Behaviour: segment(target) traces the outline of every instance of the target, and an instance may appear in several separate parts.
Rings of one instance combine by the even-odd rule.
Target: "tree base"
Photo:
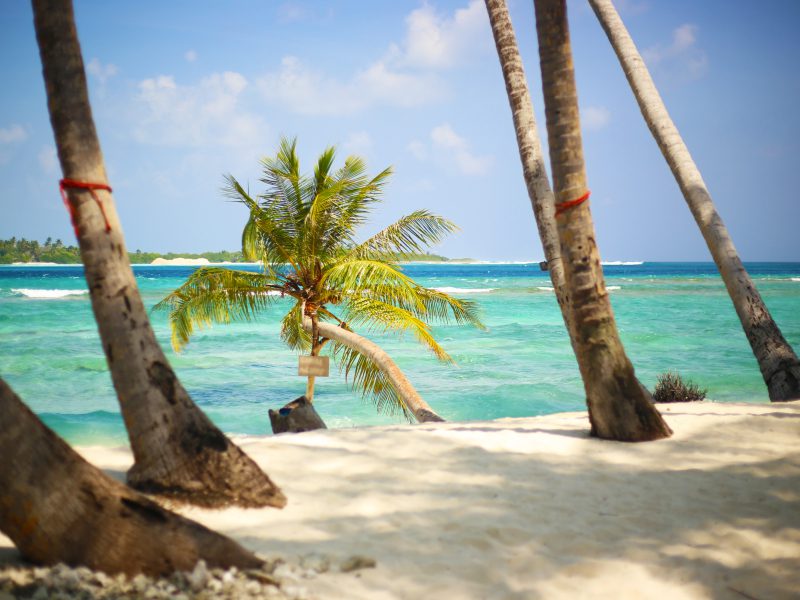
[[[308,402],[305,396],[301,396],[278,410],[269,409],[269,414],[272,430],[274,434],[285,433],[295,433],[320,429],[327,429],[326,425],[316,411],[312,403]]]
[[[800,400],[800,364],[795,363],[775,372],[768,382],[768,389],[769,397],[772,402],[783,402],[796,400]]]
[[[0,475],[0,530],[10,538],[25,559],[36,564],[50,565],[64,563],[70,566],[84,566],[111,574],[124,573],[130,576],[141,573],[154,576],[165,576],[177,571],[191,571],[199,560],[204,560],[209,567],[248,569],[261,567],[263,561],[234,541],[170,511],[108,476],[82,458],[31,412],[0,378],[0,455],[3,459]]]
[[[195,411],[183,412],[184,420],[172,429],[172,433],[160,454],[137,459],[127,474],[127,483],[136,490],[168,499],[175,502],[210,508],[222,508],[233,505],[248,508],[272,507],[281,508],[286,505],[286,498],[279,488],[253,460],[234,444],[195,407]]]

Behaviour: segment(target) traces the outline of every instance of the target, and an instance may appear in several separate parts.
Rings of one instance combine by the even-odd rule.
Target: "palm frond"
[[[433,289],[426,288],[419,286],[416,291],[417,296],[425,307],[425,320],[429,323],[438,323],[445,324],[454,323],[458,325],[471,325],[482,330],[487,329],[480,319],[480,312],[477,303],[453,297],[446,293]]]
[[[417,300],[414,291],[418,287],[416,283],[391,263],[377,260],[349,260],[331,265],[325,273],[320,283],[321,287],[338,290],[342,296],[351,298],[370,297],[396,305],[412,305],[416,304],[421,310],[422,306],[421,300]]]
[[[355,350],[337,342],[332,342],[331,355],[338,364],[346,379],[354,389],[360,390],[364,398],[369,397],[375,404],[378,411],[394,415],[402,414],[409,422],[413,422],[415,418],[412,412],[402,399],[390,381],[371,359]]]
[[[433,214],[426,210],[418,210],[399,219],[394,223],[385,228],[351,250],[350,256],[360,258],[381,258],[421,252],[430,246],[438,243],[448,234],[458,230],[457,226],[447,219]]]
[[[355,232],[357,228],[365,223],[372,205],[380,200],[380,195],[393,170],[390,166],[368,181],[360,171],[364,168],[363,163],[350,156],[344,167],[337,176],[350,182],[347,189],[337,218],[331,221],[327,238],[326,248],[346,248],[355,245]]]
[[[239,182],[231,175],[225,176],[227,184],[224,190],[227,196],[245,205],[250,211],[249,219],[242,232],[242,254],[247,258],[261,261],[269,271],[277,271],[276,266],[283,263],[294,264],[293,260],[295,241],[292,236],[294,229],[291,216],[281,212],[280,207],[272,205],[260,205],[247,193]]]
[[[274,302],[281,287],[268,275],[215,267],[202,267],[193,273],[184,284],[169,294],[155,306],[153,310],[169,310],[168,316],[172,332],[172,345],[176,351],[180,351],[188,342],[195,330],[216,323],[228,323],[232,320],[251,320],[261,311]]]
[[[302,326],[303,312],[303,303],[299,300],[283,318],[281,322],[281,337],[288,346],[293,349],[302,352],[308,352],[311,348],[311,338],[309,333],[304,330]]]
[[[363,297],[349,299],[346,305],[344,318],[349,325],[360,327],[373,331],[379,329],[384,332],[388,331],[400,333],[411,331],[421,343],[429,348],[438,359],[452,363],[452,359],[447,353],[436,341],[431,334],[429,325],[421,319],[405,309],[386,303]]]
[[[318,159],[314,169],[314,186],[313,195],[317,194],[326,187],[329,176],[335,157],[335,147],[328,147],[323,152]]]

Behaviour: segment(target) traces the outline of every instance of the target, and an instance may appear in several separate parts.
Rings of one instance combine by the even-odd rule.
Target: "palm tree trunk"
[[[322,346],[319,341],[320,336],[318,324],[319,322],[316,313],[314,313],[309,315],[312,324],[311,337],[311,356],[318,356]],[[309,404],[313,404],[313,400],[315,383],[315,376],[308,375],[305,397]]]
[[[211,567],[257,568],[262,562],[234,541],[164,509],[152,501],[107,476],[84,460],[34,415],[4,381],[0,380],[0,530],[12,540],[24,558],[35,563],[81,565],[109,573],[167,575],[177,570],[189,571],[202,558]]]
[[[568,291],[565,281],[556,221],[554,196],[547,175],[531,99],[528,88],[522,60],[518,48],[514,31],[505,0],[485,0],[509,100],[524,177],[553,287],[568,331],[570,330],[568,303]]]
[[[418,422],[440,422],[444,421],[422,398],[388,354],[376,344],[365,338],[353,332],[331,324],[320,321],[317,325],[320,333],[324,337],[344,345],[370,358],[391,382],[401,399],[414,415]],[[304,319],[303,326],[308,332],[312,329],[310,319]]]
[[[728,291],[759,366],[772,401],[786,401],[800,398],[800,361],[773,319],[742,262],[697,167],[671,118],[631,37],[610,0],[589,0],[617,55],[647,124],[668,164],[700,229]]]
[[[84,265],[94,313],[136,462],[127,475],[129,483],[138,489],[204,505],[217,506],[233,503],[245,506],[283,506],[286,498],[255,463],[225,437],[196,406],[176,377],[156,339],[140,296],[128,258],[121,227],[112,195],[102,190],[96,198],[85,190],[68,189],[69,203]],[[90,108],[83,64],[70,0],[33,0],[35,24],[48,100],[48,105],[63,174],[66,179],[105,184],[107,180],[103,159]]]
[[[570,319],[569,294],[565,279],[555,212],[555,199],[547,176],[537,127],[522,60],[518,48],[514,31],[505,0],[485,0],[509,101],[525,182],[537,225],[554,291],[574,350],[574,335]]]
[[[671,431],[653,405],[651,396],[636,380],[633,367],[626,355],[618,334],[605,284],[588,203],[575,203],[574,200],[585,196],[587,192],[577,98],[566,12],[566,0],[534,0],[551,164],[557,199],[556,219],[569,296],[576,354],[584,384],[593,434],[602,438],[623,441],[644,441],[669,437]]]

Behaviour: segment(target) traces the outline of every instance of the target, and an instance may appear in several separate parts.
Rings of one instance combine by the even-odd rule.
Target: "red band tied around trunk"
[[[576,199],[561,203],[556,205],[556,209],[555,214],[556,217],[573,208],[581,204],[586,201],[589,197],[591,192],[588,189],[583,195]]]
[[[59,186],[63,201],[70,214],[72,224],[77,238],[78,236],[78,229],[75,220],[75,216],[72,205],[70,204],[66,190],[68,188],[88,190],[99,207],[104,219],[106,227],[106,232],[110,232],[111,229],[105,209],[103,204],[95,190],[104,190],[110,193],[112,189],[109,185],[102,183],[85,182],[68,179],[63,179],[59,181]]]

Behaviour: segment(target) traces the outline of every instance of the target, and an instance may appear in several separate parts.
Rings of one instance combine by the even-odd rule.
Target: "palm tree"
[[[199,504],[218,506],[232,503],[247,506],[283,506],[286,498],[264,472],[222,433],[193,402],[174,373],[156,339],[136,285],[114,201],[108,186],[103,158],[89,104],[86,78],[70,0],[33,0],[34,16],[50,115],[64,179],[101,185],[99,190],[67,187],[65,196],[78,240],[95,317],[135,459],[127,480],[133,487]]]
[[[700,173],[670,116],[656,88],[644,62],[611,0],[589,0],[617,55],[647,124],[668,164],[698,225],[721,275],[757,361],[772,401],[786,401],[800,398],[800,361],[770,314],[761,296],[743,265],[728,231],[716,209],[710,194]]]
[[[646,441],[667,437],[672,433],[654,407],[649,392],[636,380],[633,367],[626,355],[618,334],[605,284],[589,206],[582,147],[577,98],[567,20],[565,0],[534,0],[551,164],[557,197],[556,217],[566,281],[569,289],[573,344],[584,384],[593,434],[602,438],[623,441]]]
[[[457,228],[449,221],[422,209],[411,213],[359,244],[354,234],[379,198],[392,169],[388,168],[371,178],[362,159],[350,155],[339,169],[334,169],[335,149],[327,148],[317,160],[313,175],[301,175],[295,140],[282,139],[276,156],[262,159],[265,193],[254,199],[234,177],[227,176],[226,195],[249,208],[249,218],[242,233],[242,252],[246,259],[259,261],[263,269],[259,273],[212,267],[200,268],[156,307],[168,310],[176,351],[184,346],[197,326],[250,318],[287,295],[295,301],[281,323],[281,337],[293,349],[318,356],[327,343],[346,376],[352,376],[354,386],[376,401],[377,407],[422,420],[441,420],[411,387],[384,353],[376,353],[374,345],[352,331],[358,326],[370,331],[410,332],[440,360],[452,360],[431,334],[431,323],[468,323],[481,327],[474,304],[419,285],[401,271],[396,261],[405,254],[417,253]],[[306,399],[313,402],[314,379],[309,377]]]
[[[570,330],[568,303],[568,291],[565,281],[555,214],[555,200],[547,175],[536,123],[523,65],[505,0],[485,0],[509,100],[524,177],[553,287],[568,331]]]
[[[12,540],[24,558],[35,563],[81,565],[109,573],[168,575],[174,571],[191,571],[198,560],[203,559],[209,566],[251,568],[259,566],[262,561],[230,539],[169,511],[106,475],[83,459],[31,412],[7,384],[0,378],[0,499],[0,530]]]

